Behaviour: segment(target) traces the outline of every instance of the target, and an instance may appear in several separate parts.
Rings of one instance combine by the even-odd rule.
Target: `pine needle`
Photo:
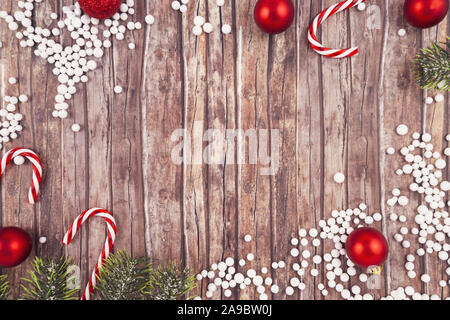
[[[110,255],[100,270],[95,293],[95,297],[100,300],[143,300],[143,291],[145,288],[151,272],[151,264],[147,257],[131,258],[129,254],[123,251],[119,251],[118,253]]]
[[[149,300],[175,300],[184,298],[187,293],[195,288],[195,279],[193,275],[192,276],[188,268],[181,269],[176,263],[172,262],[165,266],[161,266],[157,269],[153,271],[147,286],[145,294],[145,298]]]
[[[419,84],[422,89],[436,89],[450,91],[450,46],[449,37],[446,42],[445,47],[441,46],[434,42],[427,48],[421,49],[418,55],[414,59],[416,77]]]
[[[70,260],[63,257],[56,260],[54,259],[44,259],[37,257],[32,261],[32,270],[29,271],[29,278],[22,279],[24,283],[20,284],[23,291],[21,299],[26,300],[74,300],[78,299],[78,289],[70,289],[67,285],[67,279],[69,275],[68,268],[70,264]]]
[[[7,300],[7,299],[9,295],[9,283],[7,277],[7,275],[1,275],[0,278],[0,300]]]

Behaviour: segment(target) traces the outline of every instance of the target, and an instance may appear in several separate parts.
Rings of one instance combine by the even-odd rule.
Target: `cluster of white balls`
[[[201,16],[196,16],[194,19],[194,26],[192,30],[194,35],[199,36],[204,32],[208,34],[212,32],[213,30],[213,26],[210,22],[205,22],[205,18]],[[232,30],[231,26],[228,24],[223,24],[221,30],[223,34],[230,34]],[[225,2],[224,0],[217,0],[216,3],[219,7],[223,6]]]
[[[416,291],[415,290],[412,286],[407,286],[405,287],[399,287],[391,292],[388,296],[381,298],[381,300],[439,300],[441,299],[439,295],[435,294],[431,295],[431,296],[425,293],[421,293]]]
[[[34,27],[31,20],[35,3],[39,3],[43,0],[18,1],[19,9],[11,15],[4,11],[0,11],[0,18],[4,19],[11,31],[16,31],[16,37],[21,47],[37,47],[34,51],[35,55],[47,60],[50,64],[54,65],[53,74],[58,77],[59,84],[55,98],[53,117],[62,119],[67,118],[69,105],[66,101],[70,100],[77,91],[76,84],[81,83],[86,83],[88,79],[87,72],[97,69],[97,62],[93,59],[103,57],[104,50],[112,46],[112,37],[119,41],[124,40],[126,31],[141,30],[143,25],[139,22],[129,21],[129,16],[135,14],[134,0],[127,0],[120,6],[120,10],[110,19],[104,20],[100,29],[101,21],[83,14],[79,4],[63,7],[64,19],[56,21],[59,16],[55,13],[51,13],[50,18],[55,21],[55,26],[48,28]],[[67,29],[73,41],[73,45],[65,47],[51,37],[58,37],[63,29]],[[154,16],[149,15],[145,17],[146,24],[154,24]],[[135,44],[131,42],[128,45],[129,49],[135,49]],[[123,91],[116,85],[114,92],[119,93]]]
[[[312,282],[325,298],[331,290],[336,290],[344,300],[371,300],[375,297],[369,292],[364,293],[363,286],[370,278],[370,269],[366,272],[356,267],[347,255],[344,246],[349,234],[356,228],[369,226],[384,219],[382,213],[366,214],[367,206],[363,203],[354,209],[332,210],[330,218],[318,221],[318,228],[302,229],[290,239],[290,256],[299,259],[289,267],[285,261],[273,261],[269,267],[262,267],[259,272],[254,268],[243,268],[256,259],[253,253],[248,253],[245,259],[240,259],[237,267],[233,258],[229,257],[218,263],[212,264],[210,270],[204,270],[196,276],[198,281],[209,280],[206,298],[211,298],[216,290],[223,289],[224,297],[230,297],[232,293],[231,289],[236,288],[243,290],[250,286],[255,286],[261,300],[268,299],[268,292],[275,294],[283,292],[288,296],[292,296],[297,291],[304,291],[307,287],[306,277],[319,277],[322,263],[325,271],[325,281],[321,283]],[[401,170],[406,174],[415,170],[420,170],[421,181],[417,180],[410,185],[410,191],[418,191],[431,197],[425,197],[425,204],[419,205],[415,221],[419,227],[409,230],[407,226],[402,226],[394,237],[405,248],[409,248],[411,244],[406,238],[408,234],[418,235],[418,242],[425,247],[416,251],[417,257],[436,252],[440,260],[450,262],[449,256],[450,246],[446,241],[446,237],[450,237],[450,218],[448,212],[438,209],[444,205],[443,199],[445,192],[450,190],[450,182],[444,181],[436,184],[433,180],[443,177],[438,172],[445,167],[444,163],[436,165],[423,164],[424,159],[412,158],[408,156],[406,160],[413,170],[404,166]],[[437,300],[441,297],[436,294],[430,295],[418,292],[410,286],[396,288],[381,300],[401,300],[405,299],[422,300]],[[413,133],[414,142],[400,153],[404,156],[411,154],[414,149],[432,151],[429,134],[420,135]],[[278,269],[292,270],[295,275],[290,275],[288,287],[281,289],[269,274],[270,267],[274,272]],[[388,203],[391,207],[397,205],[404,206],[408,205],[408,198],[402,194],[399,188],[394,188]],[[416,278],[415,265],[416,257],[410,253],[406,255],[405,269],[409,278]],[[317,254],[317,250],[308,249],[308,245],[316,248],[324,245],[324,241],[333,241],[334,248],[323,255]],[[392,212],[389,217],[392,222],[407,223],[406,215],[398,215]],[[422,274],[419,279],[424,283],[430,283],[431,277],[427,274]],[[438,282],[441,287],[448,286],[449,281],[443,279]],[[249,243],[252,239],[251,235],[246,235],[243,240]],[[443,160],[435,154],[428,159]],[[432,203],[436,203],[434,209],[427,207]],[[450,276],[450,266],[445,272]],[[406,128],[400,128],[401,133]]]
[[[25,103],[28,101],[28,97],[26,95],[22,94],[17,97],[13,96],[5,96],[3,99],[3,106],[0,110],[0,116],[1,120],[0,127],[0,149],[2,148],[3,144],[18,138],[18,132],[21,132],[23,129],[21,122],[23,118],[23,115],[17,111],[19,103]],[[10,80],[14,78],[10,78],[9,83],[16,83],[16,79],[13,81]]]
[[[396,171],[396,175],[411,175],[413,180],[409,185],[409,190],[422,196],[424,200],[417,208],[417,212],[414,218],[415,227],[401,226],[398,233],[393,238],[405,248],[409,248],[411,244],[407,237],[416,240],[420,247],[415,253],[419,256],[435,253],[440,261],[447,262],[448,266],[445,273],[450,277],[450,245],[447,241],[450,237],[450,216],[446,208],[450,203],[445,203],[445,198],[450,190],[450,182],[443,179],[443,174],[442,170],[446,168],[447,162],[442,157],[440,152],[434,150],[431,134],[414,132],[410,143],[400,149],[400,153],[405,161],[404,165]],[[417,278],[417,273],[415,272],[414,257],[410,253],[406,258],[405,269],[409,278]],[[398,202],[401,206],[400,199],[400,192],[397,188],[392,191],[394,197],[388,200],[388,205],[394,206]],[[399,125],[396,132],[401,135],[407,134],[409,128],[405,125]],[[390,220],[405,223],[407,218],[401,219],[396,213],[390,213]],[[431,280],[429,274],[422,274],[420,278],[422,282],[427,283]],[[446,287],[450,282],[443,279],[438,282],[441,287]],[[444,151],[445,156],[450,156],[450,148],[446,147]],[[445,139],[450,142],[450,134]],[[387,154],[393,154],[390,150]]]
[[[294,277],[290,278],[290,284],[285,291],[288,296],[294,294],[296,289],[301,291],[305,290],[306,286],[303,279],[307,276],[318,277],[321,269],[320,265],[323,264],[325,271],[325,279],[324,283],[319,283],[315,285],[324,297],[328,295],[330,290],[332,289],[339,293],[343,299],[350,300],[370,300],[374,299],[373,295],[369,293],[363,293],[360,284],[358,285],[353,277],[357,277],[360,283],[366,283],[369,277],[367,273],[361,272],[357,269],[352,261],[348,258],[344,247],[348,236],[354,229],[373,224],[382,220],[382,216],[379,212],[371,215],[366,213],[367,206],[362,202],[357,208],[344,210],[332,210],[330,219],[318,221],[319,229],[313,228],[308,230],[304,229],[300,229],[297,236],[292,237],[291,242],[292,248],[289,254],[295,258],[299,257],[299,261],[292,265],[292,270],[297,273]],[[315,248],[323,245],[325,241],[331,241],[333,242],[334,248],[323,255],[317,254],[307,248],[310,243]]]
[[[173,1],[171,4],[172,9],[176,11],[179,11],[183,13],[187,11],[187,5],[189,2],[189,0],[181,0],[179,1]]]
[[[361,283],[367,282],[369,277],[366,273],[360,272],[348,258],[344,246],[348,236],[354,229],[382,221],[382,216],[379,212],[372,215],[365,213],[367,206],[363,203],[357,208],[338,211],[333,209],[330,219],[318,221],[318,228],[301,229],[290,240],[291,248],[290,255],[299,260],[290,266],[283,260],[271,262],[270,266],[261,267],[260,272],[251,267],[245,270],[245,266],[255,260],[254,254],[248,253],[245,259],[240,259],[237,267],[233,258],[229,257],[218,263],[212,264],[210,270],[204,270],[197,275],[197,281],[208,280],[206,298],[211,298],[216,290],[223,289],[225,297],[230,297],[232,293],[231,288],[237,288],[243,290],[250,286],[254,286],[259,295],[259,299],[264,300],[268,298],[268,292],[275,294],[283,292],[288,296],[292,296],[297,291],[304,291],[307,287],[305,279],[310,276],[314,278],[319,276],[322,263],[326,271],[326,282],[315,284],[323,296],[327,296],[332,288],[345,299],[352,300],[371,300],[375,298],[369,293],[363,293],[361,288],[352,277],[357,277]],[[293,271],[294,275],[290,277],[288,287],[281,289],[269,274],[270,267],[275,272],[279,269]],[[316,254],[314,249],[308,249],[308,247],[317,248],[324,245],[324,241],[332,241],[334,248],[323,255]],[[245,235],[244,241],[249,243],[252,239],[251,235]]]
[[[231,297],[232,293],[232,289],[237,288],[240,290],[244,290],[248,287],[254,286],[259,295],[260,300],[268,300],[268,290],[274,294],[279,293],[280,289],[274,282],[274,280],[268,275],[269,271],[268,267],[262,267],[259,274],[257,270],[250,268],[238,273],[238,269],[243,269],[248,263],[252,263],[255,259],[254,253],[248,253],[245,259],[240,259],[236,265],[234,258],[230,257],[225,258],[224,261],[212,264],[210,270],[202,270],[196,277],[198,281],[206,280],[210,281],[207,287],[206,298],[212,298],[215,291],[223,289],[223,293],[225,297]],[[283,261],[272,262],[272,269],[285,268],[287,264]],[[251,242],[252,238],[251,235],[245,235],[244,240],[246,242]],[[196,299],[201,299],[201,297],[197,297]]]
[[[439,103],[444,101],[444,95],[440,93],[437,93],[434,98],[429,96],[427,98],[426,96],[425,103],[427,104],[431,104],[434,102],[435,102]],[[438,88],[441,89],[445,89],[445,84],[444,82],[440,84],[438,84]]]

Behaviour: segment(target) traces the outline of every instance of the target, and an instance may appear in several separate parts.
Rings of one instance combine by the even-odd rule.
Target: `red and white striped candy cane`
[[[21,156],[27,159],[31,162],[33,171],[32,180],[28,195],[28,203],[33,204],[36,202],[41,182],[42,174],[42,165],[40,160],[36,153],[31,150],[23,148],[16,148],[7,152],[2,158],[0,162],[0,176],[3,175],[6,168],[15,157]]]
[[[76,218],[71,226],[66,233],[62,242],[67,245],[72,241],[74,236],[80,229],[82,224],[87,220],[92,217],[100,217],[104,219],[107,225],[107,235],[104,247],[100,256],[99,257],[85,290],[81,300],[90,300],[91,295],[94,291],[98,274],[101,267],[105,259],[107,259],[113,246],[117,231],[116,226],[115,220],[112,214],[105,209],[97,208],[93,208],[88,210],[87,210],[81,214]]]
[[[337,13],[356,6],[366,1],[364,0],[347,0],[331,6],[327,9],[323,11],[314,19],[313,23],[309,26],[308,39],[310,45],[315,51],[321,55],[332,58],[342,58],[354,56],[359,53],[358,47],[354,47],[345,49],[334,49],[328,48],[319,43],[316,36],[318,28],[326,19],[333,15]]]

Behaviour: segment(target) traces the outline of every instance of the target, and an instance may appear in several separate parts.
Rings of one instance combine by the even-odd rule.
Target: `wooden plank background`
[[[390,212],[385,203],[395,185],[407,189],[408,178],[394,175],[401,156],[385,157],[385,149],[390,146],[398,148],[408,141],[395,135],[394,128],[404,122],[413,131],[428,131],[434,135],[434,146],[443,147],[448,129],[448,100],[428,106],[423,103],[425,93],[416,86],[410,62],[417,50],[433,41],[443,41],[448,31],[448,19],[436,27],[421,31],[407,25],[402,12],[402,1],[368,0],[371,10],[345,12],[331,19],[319,29],[322,41],[332,47],[360,46],[361,54],[356,58],[336,60],[321,58],[310,49],[306,41],[307,29],[314,16],[337,0],[295,0],[296,16],[294,25],[284,34],[269,36],[259,31],[252,18],[254,0],[227,0],[225,6],[218,8],[213,0],[191,0],[185,15],[172,11],[169,1],[136,1],[135,19],[143,22],[145,15],[150,12],[157,19],[153,26],[127,33],[125,42],[116,41],[101,60],[99,69],[89,74],[89,82],[81,86],[71,102],[70,118],[63,121],[52,118],[51,113],[57,82],[48,65],[28,48],[21,48],[4,23],[0,23],[0,65],[6,78],[1,79],[7,95],[27,94],[32,99],[19,107],[24,116],[24,130],[17,141],[6,144],[2,151],[19,146],[30,147],[38,153],[45,165],[45,176],[39,201],[34,207],[25,202],[31,175],[29,166],[11,167],[1,181],[0,223],[4,226],[20,226],[34,235],[33,255],[58,256],[65,252],[81,267],[84,285],[104,243],[105,229],[102,221],[92,221],[66,250],[60,242],[66,229],[77,215],[87,208],[97,206],[112,210],[117,220],[119,231],[115,249],[127,249],[135,256],[147,254],[158,264],[177,259],[197,272],[228,256],[238,259],[253,251],[257,258],[251,265],[259,268],[277,260],[295,261],[289,255],[289,239],[300,227],[311,228],[334,209],[345,209],[366,202],[370,212],[383,212],[384,220],[376,224],[388,237],[392,253],[386,265],[382,290],[373,293],[379,298],[400,285],[412,285],[418,290],[447,297],[450,291],[437,285],[446,266],[435,258],[420,258],[416,271],[429,273],[434,281],[427,285],[407,278],[404,269],[406,251],[415,252],[415,242],[407,251],[391,239],[398,227],[386,217]],[[192,131],[192,141],[201,138],[207,129],[280,129],[280,168],[275,176],[262,176],[259,171],[266,165],[229,165],[226,158],[222,165],[176,165],[169,159],[174,145],[170,135],[180,127]],[[69,0],[46,0],[36,8],[34,19],[37,25],[48,25],[48,12],[62,13],[62,6],[72,4]],[[325,270],[318,278],[306,277],[307,290],[288,299],[324,299],[313,285],[323,281]],[[213,33],[197,37],[191,32],[195,15],[203,15],[216,28]],[[28,262],[18,267],[2,271],[16,284],[30,266]],[[290,272],[270,271],[282,289],[288,284]],[[258,297],[254,289],[233,292],[232,299],[250,299]],[[410,203],[403,211],[411,220],[420,198],[410,198]],[[0,0],[0,9],[14,12],[17,0]],[[332,177],[337,171],[344,172],[347,178],[343,185],[334,184]],[[233,25],[233,34],[223,35],[219,30],[224,22]],[[19,85],[11,86],[4,80],[11,76],[18,77]],[[73,123],[81,123],[82,131],[75,134],[69,129]],[[124,88],[122,95],[112,94],[116,84]],[[70,37],[66,32],[60,37],[63,43],[70,44]],[[255,241],[246,244],[242,237],[250,233]],[[206,287],[205,282],[196,289],[197,294],[204,294]],[[367,28],[368,21],[379,22],[379,28]],[[408,35],[400,38],[396,32],[405,27]],[[127,50],[128,41],[136,42],[136,50]],[[269,296],[274,299],[286,299],[285,293]],[[47,244],[38,244],[40,235],[48,238]],[[331,289],[328,299],[341,297]],[[319,253],[330,248],[309,248]],[[217,290],[213,298],[224,298]],[[13,293],[18,294],[20,290],[15,284]]]

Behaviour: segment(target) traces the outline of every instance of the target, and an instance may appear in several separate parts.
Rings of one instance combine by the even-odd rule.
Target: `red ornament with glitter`
[[[367,228],[359,228],[353,231],[348,237],[345,247],[347,255],[352,262],[361,267],[378,266],[384,263],[388,255],[389,250],[387,241],[383,235],[375,229],[365,227]]]
[[[82,9],[88,16],[99,19],[104,19],[111,18],[119,10],[121,3],[122,5],[122,0],[78,0],[79,4]]]
[[[406,0],[404,6],[404,13],[405,17],[410,24],[418,28],[428,28],[436,25],[443,20],[446,16],[449,9],[449,0]]]
[[[261,30],[267,33],[271,34],[275,34],[280,33],[288,29],[292,23],[294,19],[294,14],[295,8],[290,0],[259,0],[256,4],[254,11],[254,18],[256,23]]]
[[[29,255],[31,251],[32,247],[32,242],[31,238],[27,232],[20,228],[14,227],[8,227],[0,229],[0,267],[7,268],[16,266],[23,262]]]

